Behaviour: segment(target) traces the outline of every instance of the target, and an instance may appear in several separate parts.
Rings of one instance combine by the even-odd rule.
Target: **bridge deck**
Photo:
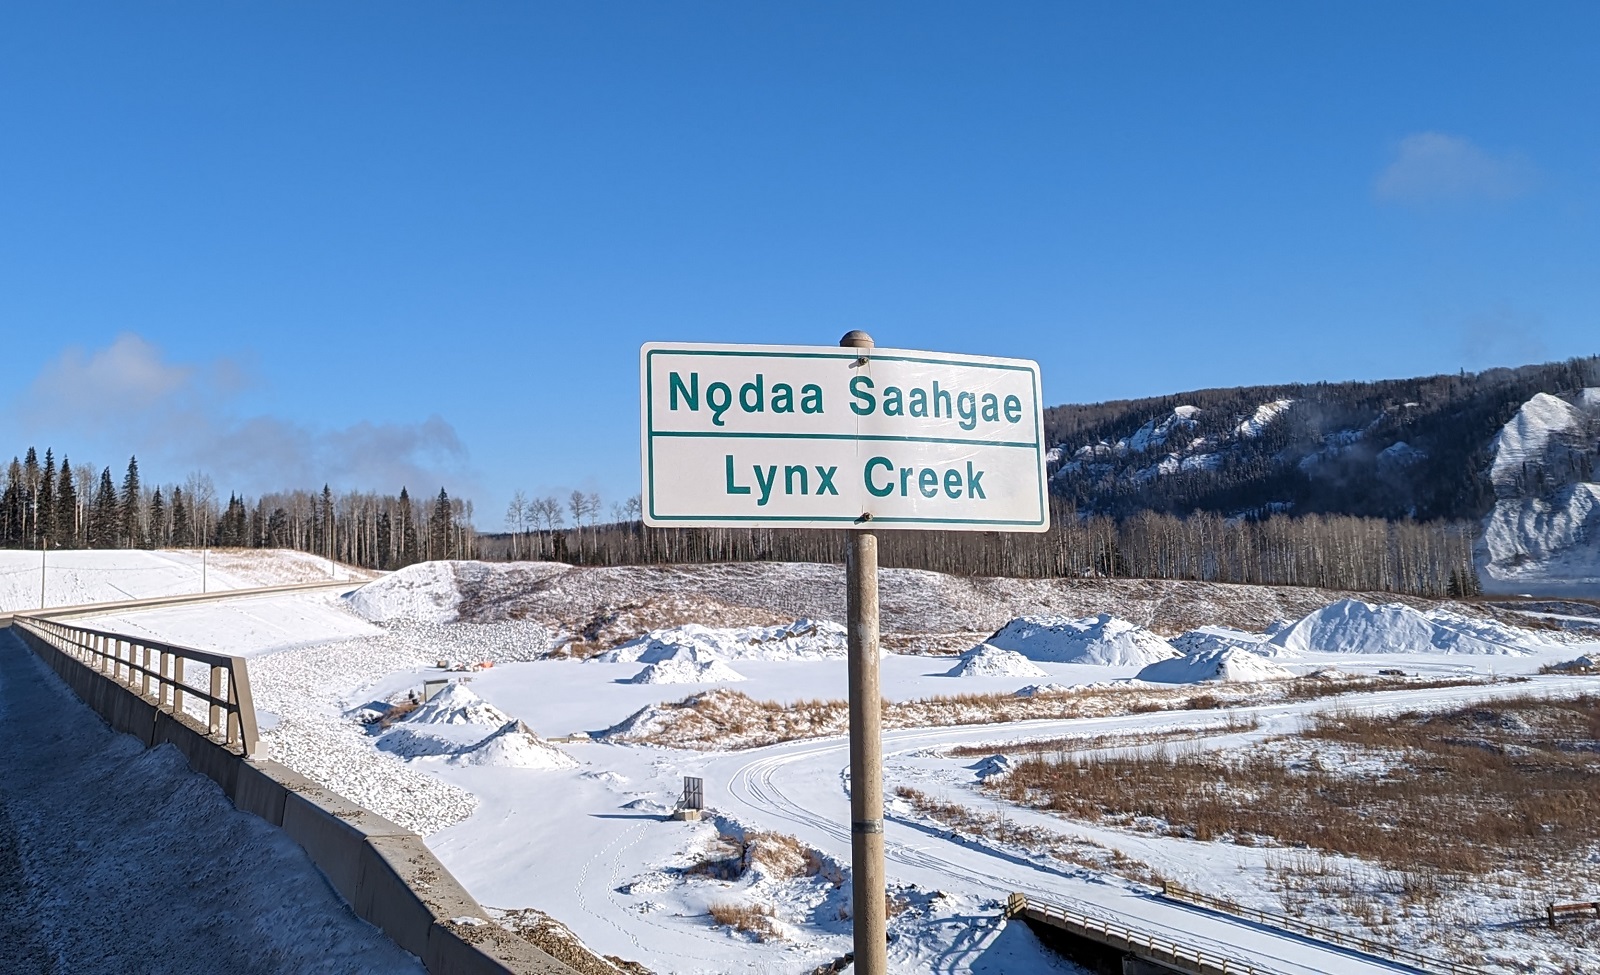
[[[298,847],[268,823],[236,810],[214,783],[192,771],[170,746],[146,751],[130,737],[114,733],[7,630],[0,630],[0,943],[6,944],[6,971],[111,974],[132,971],[274,973],[284,972],[423,973],[421,963],[350,912]]]

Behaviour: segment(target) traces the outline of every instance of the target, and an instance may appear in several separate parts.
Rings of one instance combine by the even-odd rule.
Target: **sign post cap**
[[[846,333],[841,339],[839,343],[841,347],[871,348],[875,345],[872,338],[866,331],[855,329]]]

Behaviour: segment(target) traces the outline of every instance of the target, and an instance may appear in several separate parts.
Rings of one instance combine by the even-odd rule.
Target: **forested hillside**
[[[1125,517],[1144,510],[1184,516],[1199,510],[1227,515],[1335,514],[1396,519],[1479,521],[1493,506],[1496,495],[1488,477],[1493,437],[1537,393],[1565,394],[1600,383],[1600,356],[1558,363],[1413,379],[1210,389],[1146,399],[1046,409],[1047,439],[1057,447],[1052,454],[1053,489],[1062,500],[1081,511]]]

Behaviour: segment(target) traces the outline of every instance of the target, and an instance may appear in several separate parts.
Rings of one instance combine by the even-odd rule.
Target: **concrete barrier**
[[[486,912],[435,857],[418,836],[276,762],[247,758],[208,736],[204,727],[190,716],[164,708],[61,651],[23,625],[13,629],[23,642],[64,680],[76,695],[115,729],[132,735],[148,747],[168,743],[183,755],[192,769],[216,781],[236,807],[285,830],[359,916],[380,929],[402,948],[418,956],[431,975],[575,975],[572,969],[490,920]]]

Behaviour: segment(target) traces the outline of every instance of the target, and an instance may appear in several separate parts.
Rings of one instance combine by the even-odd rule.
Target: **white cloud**
[[[1532,188],[1536,170],[1525,157],[1515,153],[1495,155],[1460,137],[1437,132],[1422,132],[1407,136],[1399,142],[1395,158],[1376,180],[1373,192],[1380,201],[1407,204],[1445,203],[1481,200],[1500,201],[1522,196]]]
[[[211,474],[222,490],[257,492],[296,487],[315,489],[327,482],[337,488],[395,491],[404,485],[426,494],[445,484],[455,494],[466,488],[467,451],[453,427],[437,415],[412,423],[379,423],[363,420],[324,430],[273,415],[240,416],[234,406],[238,394],[252,379],[242,367],[227,358],[200,364],[175,362],[143,337],[127,332],[99,350],[71,347],[45,366],[18,397],[11,412],[21,428],[17,433],[85,462],[85,449],[114,451],[115,455],[98,461],[118,469],[128,454],[138,454],[147,475],[160,482],[178,481],[194,467]]]

